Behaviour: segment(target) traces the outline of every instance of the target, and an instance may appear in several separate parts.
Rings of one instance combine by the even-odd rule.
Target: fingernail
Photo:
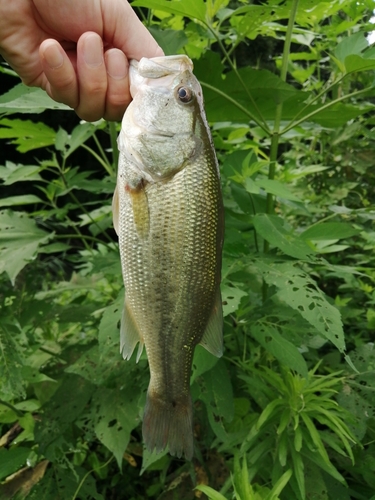
[[[107,73],[114,79],[119,80],[125,78],[127,74],[127,68],[128,68],[126,59],[124,53],[117,49],[113,49],[106,52],[105,56]]]
[[[43,54],[46,62],[51,69],[57,69],[63,65],[63,63],[64,59],[62,54],[58,47],[54,44],[51,44],[46,47]]]
[[[95,34],[93,34],[85,37],[83,41],[83,56],[84,60],[88,66],[93,67],[97,67],[103,63],[103,47],[102,42],[99,36]]]

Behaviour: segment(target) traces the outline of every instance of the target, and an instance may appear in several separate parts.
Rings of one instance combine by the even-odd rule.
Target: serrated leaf
[[[30,181],[41,180],[39,173],[42,167],[38,166],[21,165],[23,164],[17,165],[11,162],[7,161],[5,167],[0,166],[0,179],[4,179],[4,186],[13,184],[19,181]]]
[[[72,153],[80,146],[85,142],[94,134],[98,127],[91,123],[85,122],[81,123],[74,128],[72,132],[68,142],[69,146],[65,153],[65,157],[68,157]]]
[[[272,245],[275,246],[281,250],[286,254],[298,259],[309,259],[309,257],[314,251],[293,232],[292,228],[282,218],[275,215],[270,215],[265,213],[263,214],[256,214],[253,219],[253,223],[255,228],[260,235]]]
[[[174,14],[185,16],[191,19],[197,19],[205,23],[206,11],[206,6],[203,0],[168,0],[170,1],[162,0],[135,0],[132,4],[132,6],[139,6],[146,7],[151,9],[155,9]]]
[[[276,328],[270,325],[256,323],[251,328],[251,335],[269,352],[284,365],[299,373],[304,377],[307,377],[308,373],[308,369],[305,360],[296,347],[279,333]]]
[[[72,109],[66,105],[55,101],[50,98],[47,93],[40,88],[28,87],[21,83],[12,88],[11,90],[0,96],[0,113],[4,113],[8,114],[15,113],[40,113],[48,109],[56,109],[72,111]]]
[[[45,406],[41,418],[37,421],[35,429],[35,441],[39,444],[40,450],[48,459],[55,459],[55,447],[70,425],[81,414],[95,390],[95,386],[84,379],[75,375],[68,375],[63,378],[60,386]]]
[[[135,389],[133,393],[129,386],[127,391],[122,391],[121,388],[117,389],[101,388],[95,394],[93,403],[97,409],[96,414],[95,433],[100,441],[113,453],[117,461],[119,467],[121,470],[123,455],[128,445],[130,438],[130,434],[140,421],[138,410],[139,389]]]
[[[225,284],[221,286],[223,309],[223,315],[224,317],[235,312],[238,308],[240,304],[241,298],[249,294],[244,291],[234,286],[229,286]]]
[[[7,139],[12,139],[10,142],[17,145],[17,150],[24,153],[37,148],[46,147],[54,144],[56,133],[53,129],[41,122],[35,123],[29,120],[12,119],[4,118],[0,120],[0,139],[9,138]]]
[[[22,363],[15,340],[15,335],[19,332],[19,328],[15,321],[3,317],[0,323],[0,398],[3,398],[7,400],[16,397],[24,397],[25,393],[23,385],[23,381],[21,371]]]
[[[225,440],[226,434],[222,420],[231,421],[234,414],[233,392],[229,374],[223,360],[221,358],[213,368],[202,375],[203,383],[203,389],[201,390],[200,399],[205,402],[209,420],[212,429],[220,439]]]
[[[342,352],[345,350],[345,343],[340,311],[329,303],[322,292],[311,278],[301,270],[297,268],[291,263],[268,263],[263,260],[258,260],[256,264],[262,273],[265,280],[269,285],[273,285],[278,288],[277,297],[282,301],[300,313],[302,317],[308,321],[323,337],[329,340]]]
[[[39,245],[46,242],[53,235],[47,233],[36,226],[35,222],[22,213],[7,211],[0,211],[0,273],[6,272],[13,285],[17,275],[26,265],[30,261],[35,257],[38,251]]]

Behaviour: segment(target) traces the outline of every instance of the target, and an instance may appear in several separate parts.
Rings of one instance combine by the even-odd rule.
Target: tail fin
[[[179,458],[185,455],[186,459],[191,460],[193,456],[192,406],[191,397],[187,395],[175,401],[164,399],[155,394],[151,394],[149,390],[147,397],[143,420],[142,432],[146,448],[150,451],[160,452],[168,446],[170,454]]]

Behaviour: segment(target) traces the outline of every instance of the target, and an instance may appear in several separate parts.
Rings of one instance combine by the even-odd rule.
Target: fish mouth
[[[163,93],[163,88],[167,89],[173,82],[177,75],[184,73],[192,74],[193,64],[189,57],[185,55],[175,55],[171,56],[166,56],[151,58],[143,58],[139,61],[135,60],[131,60],[129,70],[130,92],[133,99],[143,84],[157,88],[159,92]],[[163,84],[160,83],[160,79],[163,79]]]

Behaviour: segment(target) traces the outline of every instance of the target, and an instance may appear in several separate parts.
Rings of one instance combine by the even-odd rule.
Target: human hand
[[[0,0],[0,53],[27,85],[41,87],[56,101],[64,103],[73,108],[82,119],[92,122],[103,117],[108,120],[120,120],[131,99],[128,78],[128,60],[164,55],[162,51],[151,35],[139,20],[126,0]]]

